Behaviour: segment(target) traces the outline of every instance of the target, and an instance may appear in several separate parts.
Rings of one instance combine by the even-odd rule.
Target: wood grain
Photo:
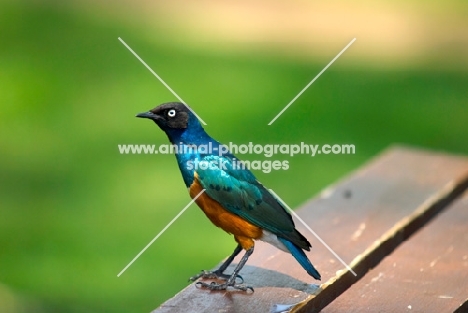
[[[468,296],[468,193],[462,198],[454,203],[429,224],[424,227],[409,240],[405,242],[392,254],[386,258],[346,292],[333,301],[323,312],[373,312],[377,308],[383,312],[454,312],[465,300]]]

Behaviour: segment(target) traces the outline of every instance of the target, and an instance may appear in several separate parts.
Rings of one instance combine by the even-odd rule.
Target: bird
[[[244,279],[238,274],[254,251],[255,241],[260,240],[266,242],[287,253],[291,254],[310,276],[320,281],[321,276],[303,251],[310,251],[311,243],[296,229],[291,215],[280,201],[265,187],[260,183],[249,169],[238,165],[239,159],[228,151],[220,148],[222,144],[208,135],[191,109],[185,104],[178,102],[168,102],[160,105],[149,111],[137,114],[136,117],[150,119],[166,134],[170,142],[179,148],[175,155],[184,182],[191,197],[214,225],[233,235],[237,245],[233,252],[217,270],[211,271],[204,271],[190,278],[193,282],[199,278],[218,279],[219,283],[197,282],[197,286],[213,290],[225,290],[230,287],[237,290],[254,292],[252,287],[244,284]],[[233,271],[231,275],[224,273],[233,260],[244,249],[245,253]],[[211,147],[210,151],[203,149],[193,149],[202,145]]]

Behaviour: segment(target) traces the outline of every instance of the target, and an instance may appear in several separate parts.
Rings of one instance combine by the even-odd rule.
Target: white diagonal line
[[[135,256],[132,260],[117,276],[118,277],[119,277],[145,252],[150,246],[152,244],[173,224],[186,210],[199,196],[201,196],[205,189],[204,189],[186,205],[177,216],[176,216],[158,233],[155,238],[144,247],[142,251]]]
[[[358,276],[357,275],[350,266],[345,263],[325,242],[301,219],[281,198],[271,189],[269,189],[270,192],[279,200],[280,200],[283,205],[301,222],[318,240],[336,257],[354,276]]]
[[[351,41],[346,47],[341,50],[341,52],[336,55],[335,58],[330,61],[314,79],[299,92],[297,96],[292,99],[278,114],[272,119],[268,125],[272,125],[274,121],[286,111],[302,94],[303,93],[310,87],[310,85],[314,83],[316,79],[318,79],[321,75],[325,71],[353,44],[356,39],[357,38],[355,38],[351,40]]]
[[[145,61],[141,59],[141,58],[137,53],[133,51],[133,49],[124,42],[124,40],[119,37],[118,36],[119,41],[140,61],[163,85],[182,103],[205,125],[207,125],[181,98],[182,97],[178,96],[172,88],[156,73],[147,65]]]

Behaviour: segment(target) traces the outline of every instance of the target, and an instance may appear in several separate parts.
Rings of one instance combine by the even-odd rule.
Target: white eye
[[[172,109],[168,111],[168,116],[171,117],[175,117],[176,113],[177,112],[173,109]]]

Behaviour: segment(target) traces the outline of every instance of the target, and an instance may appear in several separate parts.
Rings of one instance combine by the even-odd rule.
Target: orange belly
[[[263,233],[261,228],[252,224],[247,221],[223,208],[220,203],[212,199],[205,193],[197,198],[195,202],[203,211],[213,224],[229,233],[234,235],[236,241],[246,250],[254,246],[254,242],[253,239],[259,239]],[[191,198],[196,197],[203,189],[198,179],[198,176],[195,172],[195,177],[194,181],[190,187],[189,191]]]

